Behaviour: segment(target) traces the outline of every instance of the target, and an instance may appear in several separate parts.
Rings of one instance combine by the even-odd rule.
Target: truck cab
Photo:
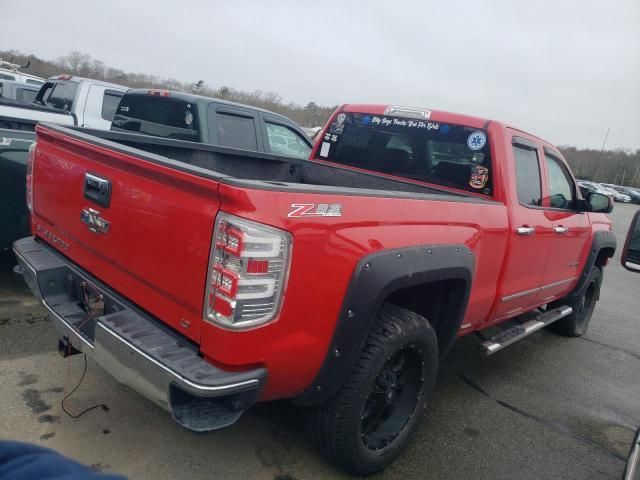
[[[0,74],[0,98],[30,103],[34,101],[37,94],[41,86],[23,82],[8,80],[2,80]]]
[[[30,62],[25,65],[14,64],[0,59],[0,70],[0,80],[8,80],[33,85],[39,87],[45,83],[45,79],[19,71],[20,68],[29,68]]]
[[[303,159],[308,158],[312,148],[312,142],[298,125],[282,115],[259,108],[208,97],[164,90],[135,89],[127,92],[122,98],[113,119],[111,131],[137,133],[170,139],[183,140],[255,152],[286,156]]]
[[[447,112],[389,105],[343,105],[331,116],[308,159],[282,155],[284,134],[298,135],[296,127],[275,114],[207,98],[154,90],[122,97],[111,132],[47,125],[36,127],[37,141],[28,158],[26,190],[33,236],[19,240],[13,245],[23,278],[49,311],[61,335],[59,346],[62,355],[89,354],[111,374],[168,411],[180,425],[197,432],[230,426],[254,402],[288,398],[306,408],[309,433],[324,455],[351,473],[367,476],[384,468],[403,452],[433,394],[440,360],[457,337],[477,331],[485,355],[491,355],[547,326],[568,337],[585,335],[599,296],[604,268],[617,247],[609,218],[614,200],[593,191],[583,198],[560,151],[547,141],[498,121]]]
[[[91,128],[105,130],[109,129],[118,104],[122,96],[128,89],[124,86],[96,80],[67,75],[61,75],[49,78],[39,91],[35,99],[35,103],[44,106],[70,113],[74,116],[76,125]]]

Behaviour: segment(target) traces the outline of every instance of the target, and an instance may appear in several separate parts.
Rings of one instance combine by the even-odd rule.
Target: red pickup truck
[[[610,198],[593,192],[583,198],[558,148],[539,138],[496,121],[425,109],[372,105],[344,105],[336,111],[320,135],[309,161],[133,134],[39,125],[28,165],[27,194],[33,236],[15,242],[14,249],[24,278],[46,307],[62,335],[58,346],[63,355],[83,352],[94,357],[111,374],[167,410],[180,425],[199,432],[233,424],[254,402],[285,398],[307,407],[309,435],[327,457],[352,473],[369,474],[384,468],[400,454],[415,430],[434,388],[439,361],[457,337],[475,332],[482,336],[481,348],[489,355],[548,325],[569,337],[585,333],[599,293],[603,269],[617,246],[607,214],[613,208]]]

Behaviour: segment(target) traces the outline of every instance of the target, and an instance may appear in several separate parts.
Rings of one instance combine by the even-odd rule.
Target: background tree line
[[[323,125],[336,108],[335,106],[320,106],[312,101],[303,106],[290,102],[286,103],[278,93],[258,90],[250,92],[237,90],[228,86],[221,86],[215,89],[209,86],[202,80],[198,80],[194,83],[184,82],[171,78],[167,79],[148,74],[127,72],[104,64],[101,60],[95,59],[88,54],[77,51],[73,51],[53,61],[41,59],[33,55],[27,55],[14,50],[0,52],[0,59],[23,65],[30,61],[30,67],[23,72],[46,78],[61,74],[69,74],[102,80],[127,86],[133,88],[153,88],[173,90],[193,93],[250,105],[269,110],[286,116],[302,126],[314,127]]]
[[[64,73],[103,80],[128,86],[132,88],[156,88],[189,92],[255,106],[279,113],[290,118],[300,125],[309,127],[323,126],[336,107],[332,106],[320,106],[311,101],[304,106],[290,102],[286,103],[278,93],[256,90],[252,92],[240,91],[228,86],[210,87],[202,79],[192,83],[171,79],[167,79],[148,74],[127,72],[107,65],[85,53],[74,51],[53,61],[44,60],[32,55],[23,54],[14,50],[9,51],[0,51],[0,58],[7,60],[13,59],[13,63],[26,64],[29,60],[31,64],[25,72],[46,78]],[[561,146],[560,149],[570,165],[577,178],[607,183],[640,187],[640,149],[634,151],[621,149],[611,150],[582,149],[571,146]]]

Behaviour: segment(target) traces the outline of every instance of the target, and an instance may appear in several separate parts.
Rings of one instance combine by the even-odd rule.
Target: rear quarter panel
[[[240,333],[227,331],[206,323],[203,327],[201,348],[206,357],[226,365],[265,364],[269,372],[269,382],[263,394],[264,399],[292,396],[311,383],[324,359],[352,273],[358,261],[365,255],[380,250],[424,245],[463,244],[473,250],[476,258],[476,273],[464,324],[482,321],[489,313],[496,294],[497,282],[506,246],[507,215],[505,206],[499,203],[442,201],[318,194],[262,190],[249,190],[221,184],[219,191],[222,209],[233,214],[289,231],[294,237],[290,274],[279,319],[270,325]],[[289,218],[293,205],[297,203],[340,203],[343,213],[341,217]]]

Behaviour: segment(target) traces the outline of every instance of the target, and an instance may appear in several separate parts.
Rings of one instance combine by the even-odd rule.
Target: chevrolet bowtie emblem
[[[100,212],[97,211],[91,208],[86,208],[82,210],[80,218],[82,222],[86,224],[91,232],[98,234],[104,234],[108,233],[110,222],[100,217]]]

